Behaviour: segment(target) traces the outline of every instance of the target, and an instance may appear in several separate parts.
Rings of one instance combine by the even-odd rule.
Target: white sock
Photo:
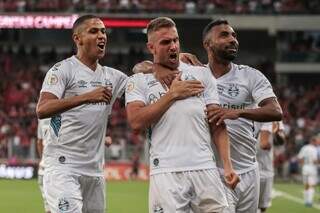
[[[315,191],[313,187],[310,187],[308,191],[309,191],[308,196],[308,203],[313,203],[313,199],[314,193]]]
[[[309,193],[309,190],[304,190],[304,202],[307,203],[308,203],[308,199],[309,195],[308,197]]]

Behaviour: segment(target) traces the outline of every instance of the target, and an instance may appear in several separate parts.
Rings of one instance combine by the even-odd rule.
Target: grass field
[[[41,196],[38,188],[36,180],[21,181],[15,180],[0,180],[0,213],[43,213]],[[110,182],[107,186],[108,213],[147,213],[147,206],[148,182]],[[314,208],[305,208],[302,201],[302,185],[278,183],[279,184],[275,184],[276,195],[273,200],[273,204],[268,213],[313,213],[320,212],[320,209],[318,205]],[[318,194],[315,200],[319,203],[320,196]]]

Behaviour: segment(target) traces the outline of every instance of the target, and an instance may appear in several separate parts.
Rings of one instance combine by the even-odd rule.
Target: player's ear
[[[73,40],[76,45],[82,45],[83,44],[82,40],[79,35],[78,33],[74,33],[72,36]]]
[[[155,53],[155,47],[153,43],[152,42],[148,42],[147,45],[147,47],[150,53],[153,54]]]
[[[207,39],[206,38],[203,42],[203,47],[207,50],[209,47],[209,40]]]

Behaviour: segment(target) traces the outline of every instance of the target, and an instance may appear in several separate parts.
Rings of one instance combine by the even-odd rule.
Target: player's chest
[[[251,94],[247,85],[246,82],[238,81],[221,81],[217,80],[217,86],[219,98],[221,103],[226,103],[238,105],[248,101],[251,99]]]
[[[102,73],[91,75],[85,72],[82,72],[78,74],[74,76],[74,77],[70,83],[68,91],[72,94],[75,95],[80,95],[84,93],[89,92],[99,87],[108,87],[113,90],[113,88],[114,82],[112,78],[106,74]]]

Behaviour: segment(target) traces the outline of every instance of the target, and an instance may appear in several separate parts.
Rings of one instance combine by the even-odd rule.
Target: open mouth
[[[103,42],[99,42],[101,43],[97,43],[99,44],[97,45],[100,50],[103,51],[105,48],[105,43]]]
[[[178,54],[176,53],[173,53],[169,54],[169,57],[170,61],[174,61],[173,62],[177,61],[178,57]]]

